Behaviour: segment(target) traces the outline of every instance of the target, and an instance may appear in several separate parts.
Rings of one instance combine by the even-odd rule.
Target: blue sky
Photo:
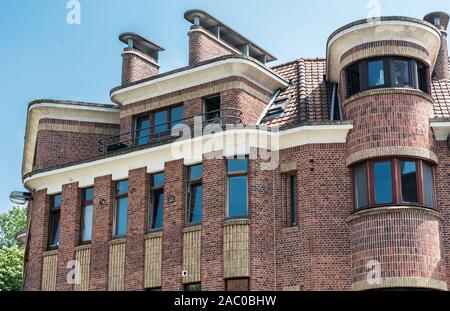
[[[0,82],[2,115],[0,125],[1,144],[0,214],[11,207],[8,197],[11,191],[22,189],[21,178],[21,166],[27,104],[32,100],[42,98],[75,100],[104,103],[109,103],[109,90],[120,84],[122,43],[117,39],[120,33],[128,31],[138,32],[166,49],[160,56],[161,71],[167,71],[187,64],[188,50],[187,30],[190,24],[182,18],[185,11],[194,8],[206,10],[279,58],[275,64],[289,61],[299,57],[324,57],[327,37],[337,28],[349,22],[366,17],[370,11],[367,7],[377,0],[344,0],[340,1],[318,0],[156,0],[81,0],[81,25],[69,25],[66,21],[68,0],[0,0],[0,37],[2,41],[0,52]],[[421,18],[427,13],[437,10],[450,11],[450,0],[379,0],[382,15],[401,15]]]

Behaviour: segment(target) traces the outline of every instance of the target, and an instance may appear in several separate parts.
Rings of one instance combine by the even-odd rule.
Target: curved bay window
[[[382,58],[373,58],[357,62],[346,68],[347,78],[347,90],[348,96],[367,90],[381,88],[411,88],[420,90],[428,94],[427,69],[426,65],[419,61],[414,59],[399,57],[384,57]]]
[[[355,206],[357,210],[381,206],[398,205],[416,205],[431,208],[435,208],[435,192],[433,172],[433,166],[422,160],[398,158],[393,159],[384,159],[367,161],[358,165],[353,168],[354,200]]]

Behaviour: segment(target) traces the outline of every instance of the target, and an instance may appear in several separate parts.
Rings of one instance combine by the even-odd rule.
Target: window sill
[[[397,94],[414,95],[419,96],[433,103],[433,99],[429,94],[417,89],[409,88],[388,87],[386,88],[379,88],[362,91],[351,96],[344,100],[342,104],[344,106],[354,101],[365,97],[378,95],[389,94]]]
[[[57,255],[58,253],[58,249],[50,249],[52,250],[48,250],[44,252],[43,251],[43,255],[44,257],[48,256]]]
[[[183,233],[187,233],[191,232],[200,231],[202,230],[202,225],[201,223],[199,224],[194,224],[186,226],[183,230]]]
[[[295,233],[300,231],[300,227],[298,226],[295,226],[291,227],[287,227],[282,229],[282,233],[284,234],[288,234]]]
[[[250,220],[247,218],[237,218],[233,219],[233,218],[231,219],[226,219],[224,222],[224,226],[239,225],[248,225],[250,224]]]
[[[75,246],[75,251],[80,251],[84,250],[91,249],[91,243],[87,243],[85,244],[80,245],[76,247]]]
[[[113,238],[113,240],[109,241],[109,245],[113,245],[118,244],[126,243],[126,237],[115,237],[117,238]]]
[[[428,213],[429,214],[440,219],[444,219],[440,212],[432,208],[414,205],[413,206],[409,205],[396,205],[394,206],[384,206],[362,209],[356,211],[346,219],[347,224],[348,223],[361,217],[372,215],[381,214],[392,213],[411,210]]]
[[[162,229],[158,229],[160,230],[155,230],[151,231],[143,237],[145,238],[143,239],[149,239],[162,237],[163,236],[163,232]]]

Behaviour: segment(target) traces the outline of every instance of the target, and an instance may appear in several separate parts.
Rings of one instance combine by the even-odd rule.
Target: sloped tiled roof
[[[294,61],[279,65],[271,68],[281,76],[290,81],[289,87],[281,92],[278,98],[290,97],[290,101],[285,110],[283,115],[268,122],[269,125],[277,125],[282,126],[304,121],[325,121],[330,119],[330,112],[332,88],[332,84],[326,82],[325,76],[326,70],[326,60],[320,58],[310,59],[302,58]],[[434,109],[435,117],[450,117],[450,80],[434,80],[432,83],[432,96],[434,100]]]
[[[301,58],[291,62],[274,67],[272,69],[286,79],[290,81],[290,86],[279,95],[279,98],[290,97],[290,101],[285,110],[285,113],[280,117],[269,121],[268,124],[273,125],[286,125],[296,121],[320,121],[329,119],[329,97],[331,97],[331,91],[330,86],[325,80],[324,76],[326,72],[326,60],[318,58],[312,59]]]

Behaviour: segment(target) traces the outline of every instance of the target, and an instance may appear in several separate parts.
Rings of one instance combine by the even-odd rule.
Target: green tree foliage
[[[25,232],[27,224],[26,217],[26,207],[15,207],[8,212],[0,215],[0,291],[18,291],[22,289],[23,262],[24,262],[24,246],[19,244],[17,240],[18,235]]]
[[[0,246],[10,246],[17,245],[17,235],[25,232],[27,224],[26,215],[26,207],[20,207],[16,206],[9,211],[5,213],[0,215]]]

